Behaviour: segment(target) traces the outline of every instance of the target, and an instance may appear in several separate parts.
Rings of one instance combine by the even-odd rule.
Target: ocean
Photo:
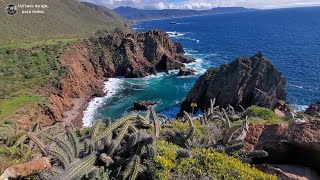
[[[196,76],[186,77],[181,78],[177,77],[177,71],[170,71],[170,74],[160,73],[157,75],[144,78],[136,79],[113,78],[106,82],[106,90],[110,93],[105,97],[93,99],[84,114],[84,125],[87,126],[95,120],[107,117],[114,119],[132,111],[133,102],[137,100],[153,100],[157,102],[156,111],[173,118],[179,110],[181,103],[187,95],[198,77],[211,67],[227,63],[241,56],[249,57],[260,51],[282,72],[287,79],[287,100],[298,110],[302,111],[310,104],[320,99],[320,7],[311,7],[309,8],[300,8],[267,10],[251,12],[180,18],[161,20],[145,21],[137,23],[134,27],[135,31],[143,32],[152,29],[157,29],[168,32],[174,32],[175,35],[171,35],[172,40],[179,42],[182,44],[187,54],[196,58],[197,62],[186,65],[198,71]],[[170,24],[170,22],[177,22],[177,24]]]

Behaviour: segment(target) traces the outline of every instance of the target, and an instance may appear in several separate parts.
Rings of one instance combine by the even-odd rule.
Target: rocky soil
[[[273,108],[278,100],[286,100],[286,95],[285,88],[286,80],[278,70],[260,53],[250,58],[239,58],[230,63],[209,69],[206,73],[199,78],[183,103],[180,114],[185,110],[191,112],[190,103],[197,103],[197,105],[202,111],[208,108],[210,104],[210,99],[216,99],[216,105],[223,107],[230,105],[238,109],[240,105],[246,108],[252,105],[257,105],[269,108]]]

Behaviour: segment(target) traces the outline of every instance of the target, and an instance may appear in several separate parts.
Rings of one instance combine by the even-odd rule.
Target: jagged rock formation
[[[182,67],[184,68],[180,68],[179,73],[178,71],[178,76],[188,76],[195,75],[195,73],[196,71],[192,69],[186,68]]]
[[[155,102],[151,101],[139,100],[141,101],[135,101],[134,104],[133,110],[137,110],[139,111],[144,110],[148,110],[148,108],[156,104]]]
[[[286,95],[285,88],[286,80],[278,70],[260,53],[250,58],[239,58],[234,61],[233,62],[209,69],[206,73],[199,78],[183,103],[180,114],[185,110],[191,112],[190,104],[195,102],[202,111],[208,108],[210,104],[210,99],[216,99],[216,105],[223,107],[230,105],[238,109],[240,105],[245,108],[253,105],[257,105],[269,108],[273,108],[277,100],[286,100]]]
[[[312,104],[306,109],[305,114],[307,114],[311,116],[319,116],[320,118],[320,101],[318,102],[317,102],[313,104]]]
[[[268,152],[269,156],[262,161],[264,162],[274,164],[297,164],[307,166],[316,170],[320,172],[320,131],[319,133],[320,125],[320,121],[312,121],[304,123],[288,123],[268,125],[264,124],[254,124],[250,126],[247,135],[245,139],[246,143],[245,148],[247,150],[258,150],[262,149]]]
[[[74,119],[63,113],[77,107],[82,107],[94,96],[103,96],[103,83],[109,77],[123,76],[128,78],[143,77],[151,74],[155,74],[159,71],[167,71],[183,67],[185,63],[195,60],[184,55],[184,51],[181,44],[172,41],[165,32],[157,31],[150,31],[143,33],[126,33],[118,29],[111,34],[107,32],[98,32],[95,37],[72,45],[66,48],[60,59],[61,64],[67,68],[67,72],[64,78],[52,82],[46,87],[40,90],[39,94],[46,97],[51,105],[44,108],[43,113],[46,116],[41,118],[44,119],[70,121]],[[73,112],[71,113],[77,120],[82,118],[82,109],[77,109],[77,113]]]

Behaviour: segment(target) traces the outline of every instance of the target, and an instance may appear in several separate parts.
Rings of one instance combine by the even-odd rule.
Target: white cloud
[[[166,9],[164,8],[173,9],[210,9],[216,7],[226,7],[235,6],[266,9],[275,8],[291,7],[310,6],[320,6],[320,0],[185,0],[181,2],[177,3],[170,3],[170,0],[111,0],[86,0],[86,1],[104,5],[110,8],[115,8],[119,6],[129,6],[144,9]]]

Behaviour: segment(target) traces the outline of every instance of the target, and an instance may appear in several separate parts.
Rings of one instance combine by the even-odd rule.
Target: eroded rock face
[[[135,101],[134,104],[133,110],[142,111],[146,110],[150,107],[156,104],[155,102],[151,101],[139,100],[141,101]]]
[[[186,68],[182,67],[184,68],[180,68],[179,73],[178,71],[178,76],[188,76],[195,75],[195,73],[196,71],[192,69]]]
[[[309,121],[311,122],[299,123],[287,123],[271,125],[259,124],[250,125],[248,133],[245,139],[246,144],[245,146],[246,150],[252,151],[253,150],[263,150],[267,151],[269,155],[267,158],[261,159],[264,163],[277,164],[293,164],[306,166],[314,169],[320,172],[320,121]]]
[[[68,111],[75,107],[80,106],[74,104],[75,100],[83,106],[94,96],[103,96],[103,83],[109,77],[123,76],[128,78],[143,77],[151,74],[155,74],[159,71],[165,71],[182,68],[186,62],[191,62],[193,59],[184,55],[184,51],[181,44],[172,41],[165,32],[155,31],[149,31],[145,33],[125,33],[120,30],[116,30],[113,34],[101,33],[95,37],[85,41],[74,44],[66,48],[61,56],[60,61],[63,66],[67,67],[68,73],[62,78],[50,83],[39,91],[39,95],[46,97],[50,105],[43,107],[42,118],[48,121],[56,120],[60,121],[66,119],[64,112]],[[82,119],[81,112],[76,119]]]
[[[144,33],[125,33],[121,31],[117,31],[112,35],[101,37],[97,40],[97,43],[107,47],[108,49],[112,51],[111,54],[113,59],[112,62],[115,67],[116,75],[124,76],[129,78],[136,77],[144,77],[151,74],[155,74],[159,71],[165,71],[177,69],[184,67],[184,63],[192,62],[193,58],[188,57],[184,55],[184,51],[181,44],[176,42],[173,42],[165,32],[157,31],[152,30]]]
[[[307,114],[311,116],[320,116],[320,101],[318,102],[317,102],[313,104],[312,104],[306,109],[305,114]]]
[[[201,111],[207,109],[210,105],[210,99],[216,98],[216,105],[221,107],[225,107],[229,104],[233,106],[235,109],[239,109],[239,105],[241,105],[245,108],[252,105],[256,105],[269,108],[273,108],[278,100],[286,101],[286,95],[285,88],[286,80],[278,70],[260,53],[250,58],[239,58],[230,63],[209,69],[206,73],[199,78],[183,103],[181,111],[182,113],[184,110],[191,111],[190,103],[196,102]]]

